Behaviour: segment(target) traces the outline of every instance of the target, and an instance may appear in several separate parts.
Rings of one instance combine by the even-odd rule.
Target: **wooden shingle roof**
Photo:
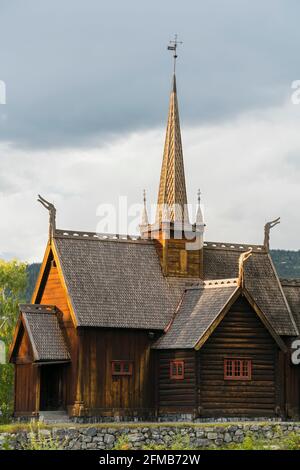
[[[60,328],[55,309],[50,309],[49,306],[24,304],[25,305],[20,305],[20,310],[24,320],[26,329],[29,337],[34,354],[34,358],[35,362],[46,361],[66,361],[70,360],[69,353],[62,332]]]
[[[85,239],[73,237],[56,237],[54,242],[78,326],[154,329],[163,330],[171,317],[176,306],[167,281],[162,272],[154,244],[146,241],[114,240]]]
[[[153,329],[164,330],[172,318],[186,285],[192,279],[163,277],[154,241],[120,236],[112,237],[80,232],[66,232],[59,230],[53,240],[72,306],[78,326]],[[269,254],[260,246],[254,246],[253,253],[245,266],[245,286],[278,335],[297,336],[298,332],[294,319]],[[211,243],[204,243],[204,280],[238,278],[238,262],[241,252],[249,250],[247,246]]]
[[[237,280],[225,280],[222,282],[211,285],[205,283],[203,286],[191,287],[186,289],[177,312],[170,326],[165,335],[158,340],[153,347],[155,349],[177,349],[194,348],[199,340],[213,323],[228,303],[238,289]]]
[[[258,306],[264,313],[278,335],[296,336],[298,332],[295,322],[275,269],[269,254],[259,247],[254,247],[252,255],[247,262],[245,266],[245,286]],[[230,249],[230,245],[208,243],[204,250],[204,271],[205,279],[213,279],[234,278],[238,276],[238,261],[240,253],[248,249],[247,245],[240,248],[234,245]]]
[[[300,329],[300,279],[281,279],[281,282],[284,292],[289,304],[296,322],[299,331]]]

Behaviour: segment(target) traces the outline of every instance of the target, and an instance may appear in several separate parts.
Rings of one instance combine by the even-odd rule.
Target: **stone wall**
[[[128,424],[84,425],[60,426],[37,429],[41,439],[45,443],[50,442],[50,446],[60,447],[66,449],[102,449],[110,450],[123,444],[126,448],[139,449],[152,444],[168,447],[179,435],[189,441],[190,445],[197,448],[218,447],[231,443],[241,443],[248,434],[254,438],[275,439],[293,432],[300,434],[300,423],[283,422],[271,423],[246,423],[192,424],[150,424],[146,423]],[[28,447],[28,443],[32,441],[29,431],[21,430],[15,432],[0,432],[0,448],[23,449]]]

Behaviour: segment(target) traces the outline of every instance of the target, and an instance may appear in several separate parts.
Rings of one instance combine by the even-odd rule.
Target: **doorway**
[[[63,410],[65,407],[66,400],[65,402],[65,364],[49,364],[41,366],[40,375],[40,410],[45,411]]]

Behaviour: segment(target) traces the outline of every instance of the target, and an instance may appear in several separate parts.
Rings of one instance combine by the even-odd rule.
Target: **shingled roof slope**
[[[286,297],[293,314],[294,317],[299,331],[300,329],[300,279],[281,279],[281,283]]]
[[[30,309],[30,305],[21,305],[20,307],[26,326],[27,331],[32,344],[33,349],[35,352],[35,361],[65,361],[70,359],[69,353],[61,330],[57,318],[56,313],[50,312],[45,312],[41,310],[43,306],[38,309],[33,304]]]
[[[191,280],[187,278],[167,278],[163,276],[154,242],[138,239],[99,238],[96,234],[66,233],[61,230],[56,233],[54,241],[72,304],[79,326],[111,327],[153,329],[165,329],[173,315],[186,286]],[[296,336],[298,331],[270,257],[263,247],[255,246],[251,258],[246,262],[245,277],[245,285],[253,299],[264,314],[278,335]],[[238,262],[241,252],[248,250],[248,246],[211,243],[204,243],[204,274],[206,280],[236,278],[238,274]]]
[[[172,297],[169,285],[162,273],[154,243],[145,241],[85,239],[73,237],[56,237],[55,244],[64,276],[77,320],[79,326],[110,327],[150,329],[164,329],[171,317],[176,307],[175,303],[176,299]]]
[[[154,349],[169,349],[194,348],[199,340],[222,311],[238,288],[237,284],[232,282],[228,284],[218,285],[215,287],[207,286],[191,288],[186,289],[179,308],[169,329],[153,346]]]
[[[263,250],[253,250],[252,256],[247,261],[245,265],[245,286],[255,302],[264,314],[278,335],[294,336],[298,334],[297,328],[281,286],[280,282],[277,276],[270,257],[268,253]],[[238,276],[238,262],[241,252],[247,250],[247,245],[244,249],[232,248],[219,248],[220,244],[215,244],[215,247],[208,246],[204,248],[204,271],[205,279],[215,279],[234,278]]]

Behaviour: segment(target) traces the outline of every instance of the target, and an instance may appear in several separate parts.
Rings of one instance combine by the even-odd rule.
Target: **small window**
[[[238,359],[225,358],[224,361],[224,380],[251,380],[252,366],[252,361],[249,359],[240,358]]]
[[[179,361],[175,360],[177,361],[170,361],[170,378],[173,379],[184,379],[184,361]]]
[[[124,360],[114,360],[116,361],[112,361],[112,375],[132,375],[133,367],[133,365],[132,361]]]

